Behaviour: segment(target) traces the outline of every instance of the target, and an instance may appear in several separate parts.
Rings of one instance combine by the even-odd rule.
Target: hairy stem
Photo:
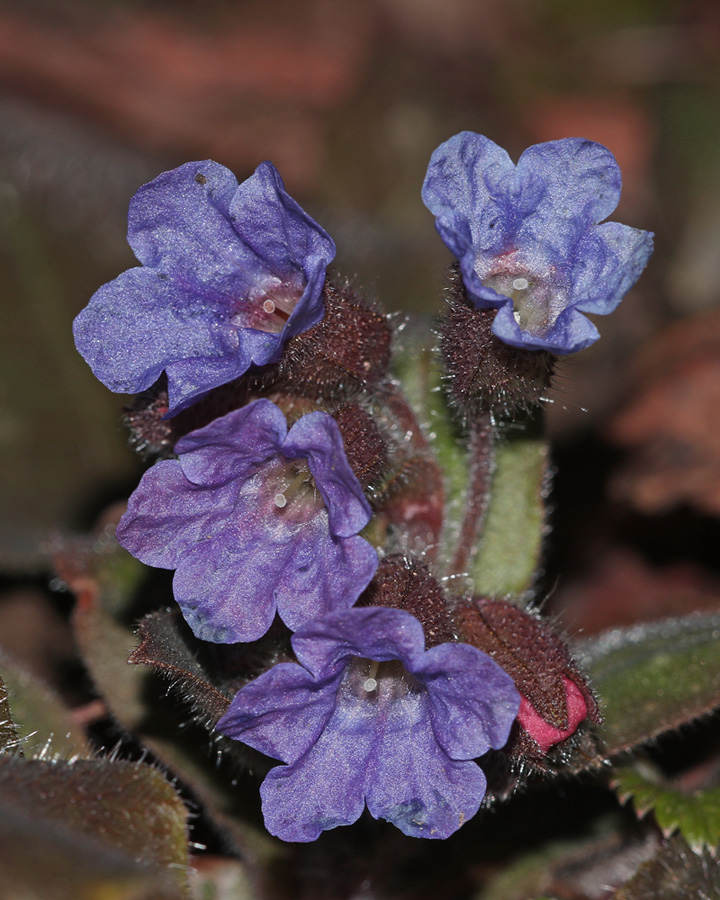
[[[495,463],[494,428],[491,415],[488,413],[476,416],[471,425],[469,450],[470,460],[469,478],[465,509],[451,568],[452,574],[461,574],[467,570],[482,530],[489,503],[489,489]]]

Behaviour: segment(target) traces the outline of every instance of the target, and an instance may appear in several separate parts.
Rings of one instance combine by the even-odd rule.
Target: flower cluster
[[[277,171],[267,161],[243,184],[216,162],[185,164],[139,189],[130,206],[129,241],[141,264],[100,289],[75,321],[75,343],[100,380],[115,392],[143,392],[131,416],[137,444],[161,455],[143,476],[116,531],[122,547],[150,566],[174,570],[173,596],[197,640],[220,645],[286,641],[272,665],[241,685],[215,729],[277,760],[260,789],[267,829],[287,841],[313,841],[324,830],[356,821],[364,809],[415,837],[446,838],[478,811],[488,787],[477,758],[506,746],[538,760],[573,738],[587,718],[597,720],[595,700],[561,641],[519,606],[487,605],[446,595],[438,577],[469,558],[484,502],[480,477],[467,487],[468,549],[454,554],[442,552],[444,480],[431,444],[389,371],[391,332],[388,320],[349,286],[326,274],[335,251],[331,238],[289,196]],[[584,140],[559,141],[527,150],[517,167],[488,139],[466,133],[450,140],[433,154],[423,194],[445,241],[458,258],[465,290],[477,309],[492,309],[492,334],[516,348],[567,353],[585,346],[598,335],[581,312],[610,312],[638,275],[650,252],[650,235],[613,223],[598,225],[619,199],[619,172],[608,150]],[[536,636],[513,645],[519,633]]]

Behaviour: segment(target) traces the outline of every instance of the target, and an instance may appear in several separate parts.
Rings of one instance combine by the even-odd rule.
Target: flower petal
[[[268,270],[259,253],[239,240],[231,217],[230,206],[238,187],[237,178],[226,168],[212,160],[187,163],[162,174],[138,190],[130,204],[129,213],[128,241],[141,264],[169,273],[178,284],[202,288],[217,295],[232,298],[247,290],[257,281],[258,275],[267,277]]]
[[[391,703],[386,721],[378,723],[378,732],[366,778],[366,799],[369,811],[374,817],[388,820],[408,836],[445,839],[477,812],[485,793],[486,779],[479,767],[473,762],[451,760],[438,743],[429,720],[426,695],[419,695]]]
[[[364,607],[331,614],[307,623],[298,630],[291,640],[298,661],[317,677],[326,677],[330,673],[336,671],[349,656],[365,657],[376,660],[400,659],[410,671],[424,653],[424,634],[421,624],[410,614],[401,610],[382,607]]]
[[[155,382],[165,367],[181,359],[204,357],[211,360],[230,357],[231,378],[246,369],[250,361],[237,355],[237,342],[233,330],[217,315],[214,302],[200,300],[194,293],[185,291],[155,269],[132,268],[99,289],[76,318],[73,327],[76,345],[98,379],[113,391],[131,393],[144,390]],[[193,308],[192,316],[186,313]]]
[[[514,226],[513,197],[518,192],[515,167],[506,151],[484,136],[466,131],[454,136],[437,148],[432,155],[422,190],[422,198],[426,206],[436,216],[436,227],[446,245],[460,260],[468,253],[499,253],[505,246]]]
[[[165,368],[167,374],[169,415],[173,416],[188,407],[215,387],[221,386],[242,376],[252,364],[262,365],[278,354],[282,349],[281,335],[240,328],[233,328],[232,336],[229,342],[232,346],[231,352],[226,357],[208,357],[186,358],[168,363]]]
[[[522,185],[520,203],[523,209],[523,225],[518,237],[518,243],[522,244],[526,239],[555,243],[550,232],[567,221],[573,221],[581,231],[602,221],[614,211],[619,201],[622,183],[620,169],[612,153],[601,144],[583,138],[567,138],[530,146],[521,156],[517,168]]]
[[[575,308],[583,312],[606,314],[613,311],[627,292],[637,280],[647,263],[653,250],[653,237],[651,233],[610,221],[590,230],[578,247],[573,264],[573,297]]]
[[[311,619],[352,606],[373,578],[378,564],[377,553],[366,540],[358,536],[334,540],[328,533],[327,519],[323,511],[310,523],[300,529],[294,539],[288,540],[283,549],[284,560],[273,593],[281,618],[290,629],[295,631]],[[275,566],[275,559],[267,568]]]
[[[240,689],[225,714],[216,725],[217,731],[286,763],[294,763],[315,744],[334,710],[336,685],[332,679],[318,682],[303,668],[293,663],[280,663]]]
[[[304,416],[293,425],[282,448],[283,454],[292,458],[305,458],[327,508],[330,528],[333,534],[339,537],[346,537],[357,534],[369,521],[372,515],[370,506],[359,482],[348,462],[339,428],[335,420],[326,413],[318,411]]]
[[[423,682],[428,694],[428,708],[437,742],[453,759],[471,759],[482,755],[491,748],[499,749],[506,743],[520,706],[520,696],[510,676],[488,656],[476,648],[462,643],[445,643],[432,648],[424,655],[421,665],[412,672]]]
[[[508,303],[499,309],[493,321],[492,332],[505,343],[521,348],[532,350],[548,350],[559,355],[569,354],[587,348],[601,336],[593,323],[571,306],[563,310],[558,316],[553,326],[544,334],[532,334],[521,329],[513,315],[512,303]]]
[[[254,175],[239,186],[232,199],[229,212],[236,231],[245,246],[255,248],[270,270],[276,275],[287,276],[293,272],[304,273],[303,281],[309,281],[308,272],[324,271],[335,255],[336,248],[331,238],[296,202],[287,192],[282,179],[274,166],[266,161],[258,166]]]
[[[117,526],[116,533],[120,544],[137,558],[149,565],[171,569],[177,566],[183,554],[199,542],[205,541],[232,510],[236,500],[238,487],[233,484],[211,491],[191,484],[184,475],[178,460],[164,460],[158,462],[144,474],[136,490],[130,497],[127,510]]]
[[[306,842],[316,840],[322,831],[352,823],[360,817],[364,807],[364,791],[366,770],[373,750],[372,729],[368,726],[367,715],[361,703],[354,708],[346,707],[337,708],[317,741],[307,754],[290,766],[277,766],[267,775],[260,789],[264,821],[269,832],[287,841]]]
[[[258,540],[249,549],[248,542],[241,544],[238,530],[230,526],[209,539],[196,544],[184,553],[178,564],[173,581],[174,596],[188,624],[199,639],[215,643],[231,643],[257,640],[267,632],[275,615],[276,606],[267,577],[267,560]]]
[[[257,466],[269,458],[277,455],[287,433],[287,425],[284,414],[275,404],[266,399],[260,399],[214,420],[209,424],[186,435],[177,442],[175,449],[180,456],[181,466],[186,477],[195,484],[218,486],[231,480],[247,478],[257,470]]]

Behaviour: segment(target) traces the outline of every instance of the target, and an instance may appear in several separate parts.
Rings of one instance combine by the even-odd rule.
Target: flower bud
[[[364,298],[347,284],[341,286],[327,278],[323,291],[324,316],[318,324],[287,341],[282,359],[277,365],[268,369],[266,378],[282,382],[283,388],[310,396],[334,399],[368,389],[386,376],[390,358],[391,332],[386,317],[372,308]]]
[[[124,409],[123,422],[129,430],[129,442],[144,457],[167,457],[173,453],[176,442],[183,436],[244,405],[256,398],[251,392],[248,378],[241,378],[211,390],[190,406],[168,418],[169,404],[166,378],[163,374],[152,387],[138,394],[131,404]]]
[[[369,587],[363,596],[360,605],[393,607],[409,612],[422,623],[425,634],[427,648],[453,640],[452,626],[448,615],[446,601],[441,587],[425,565],[401,555],[391,555],[382,560]]]
[[[454,612],[461,639],[479,648],[498,662],[513,679],[522,697],[515,740],[511,739],[508,750],[512,755],[533,761],[542,761],[553,748],[575,734],[583,721],[599,722],[601,718],[597,703],[582,673],[572,658],[568,646],[553,630],[551,625],[536,614],[505,601],[482,597],[459,601]]]
[[[356,477],[364,488],[370,487],[382,474],[387,464],[387,446],[384,438],[371,415],[356,403],[348,403],[332,415],[339,427],[348,461]]]

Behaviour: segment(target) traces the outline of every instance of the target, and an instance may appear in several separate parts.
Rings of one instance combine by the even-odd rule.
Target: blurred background
[[[105,390],[74,350],[70,324],[96,288],[135,262],[125,242],[127,203],[139,185],[186,160],[212,157],[245,179],[264,158],[276,163],[290,192],[333,236],[339,248],[336,266],[391,310],[438,312],[448,255],[419,196],[430,153],[441,142],[462,129],[484,132],[516,158],[529,143],[580,135],[606,144],[620,161],[626,186],[615,219],[656,232],[656,253],[646,274],[613,316],[597,321],[604,339],[563,366],[546,411],[560,474],[555,491],[555,538],[547,561],[553,608],[572,607],[575,625],[590,630],[623,621],[629,594],[637,600],[630,619],[718,605],[717,518],[720,507],[720,325],[717,312],[720,295],[720,6],[713,0],[211,0],[200,3],[140,0],[27,0],[0,3],[0,457],[0,631],[4,643],[43,671],[71,652],[61,603],[47,593],[48,552],[56,535],[89,527],[105,504],[128,495],[143,468],[128,448],[118,416],[124,399]],[[583,613],[588,596],[594,613]]]

